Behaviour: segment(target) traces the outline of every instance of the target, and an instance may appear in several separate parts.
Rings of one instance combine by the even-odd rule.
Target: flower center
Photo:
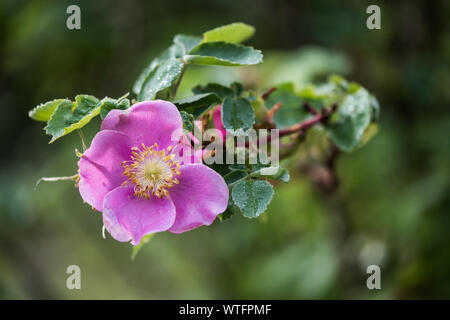
[[[178,161],[174,161],[175,154],[171,153],[172,149],[170,145],[167,149],[159,150],[156,142],[155,144],[149,147],[142,144],[141,148],[133,147],[132,152],[131,160],[122,162],[124,169],[123,174],[129,178],[123,185],[130,183],[134,184],[134,195],[138,197],[149,199],[151,195],[156,195],[159,199],[168,195],[168,189],[179,182],[176,176],[180,174],[180,165]]]

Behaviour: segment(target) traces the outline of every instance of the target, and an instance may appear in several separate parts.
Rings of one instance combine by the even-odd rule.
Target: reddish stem
[[[272,87],[262,94],[262,98],[263,100],[267,100],[267,99],[271,93],[277,90],[277,88],[276,87]]]

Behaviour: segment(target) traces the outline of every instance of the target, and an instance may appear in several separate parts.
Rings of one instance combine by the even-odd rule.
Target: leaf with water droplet
[[[139,101],[152,100],[154,99],[157,93],[172,86],[177,79],[181,75],[183,67],[183,63],[180,59],[170,58],[160,64],[151,72],[147,76],[142,85],[138,98]]]

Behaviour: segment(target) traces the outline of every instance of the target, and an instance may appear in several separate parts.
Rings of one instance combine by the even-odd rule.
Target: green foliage
[[[190,132],[193,130],[194,126],[194,119],[193,115],[185,111],[180,111],[180,113],[183,123],[183,129],[189,132]]]
[[[263,57],[261,51],[247,46],[224,42],[208,42],[206,43],[202,43],[191,50],[189,55],[185,56],[185,60],[189,63],[195,64],[206,65],[233,66],[242,66],[253,65],[261,63]]]
[[[179,39],[178,43],[175,43],[167,49],[158,57],[153,59],[148,66],[143,69],[139,75],[133,86],[133,92],[138,96],[141,91],[142,86],[146,79],[154,69],[167,60],[172,59],[176,59],[180,58],[183,54],[183,48]]]
[[[227,25],[216,28],[206,32],[203,35],[203,42],[208,42],[221,41],[233,43],[240,43],[252,37],[255,31],[254,27],[243,23],[234,23]]]
[[[216,105],[220,103],[221,99],[217,95],[213,93],[202,93],[204,94],[199,94],[180,100],[174,101],[174,103],[180,111],[184,111],[192,114],[196,118],[211,107]]]
[[[283,183],[288,183],[290,180],[290,176],[289,172],[286,168],[280,167],[273,167],[274,169],[277,168],[277,171],[274,173],[269,175],[264,172],[264,175],[262,171],[261,171],[263,168],[253,171],[251,174],[252,177],[263,178],[275,180],[285,182]]]
[[[153,100],[157,93],[172,86],[177,79],[181,75],[183,67],[183,63],[179,59],[171,58],[162,62],[151,71],[147,76],[142,84],[138,97],[139,101],[149,100]]]
[[[49,120],[54,111],[58,106],[60,104],[64,102],[70,102],[70,100],[64,99],[54,99],[56,100],[49,101],[45,103],[43,103],[37,106],[29,112],[29,117],[36,121],[40,121],[45,122]]]
[[[180,45],[183,49],[183,55],[187,54],[202,41],[202,38],[197,36],[183,35],[176,35],[174,38],[174,43]]]
[[[342,150],[349,152],[359,147],[362,141],[364,132],[369,125],[371,120],[371,98],[368,92],[364,88],[360,88],[354,93],[347,96],[339,106],[338,110],[337,119],[330,123],[327,127],[331,140]]]
[[[172,45],[150,63],[141,73],[133,85],[133,92],[137,94],[137,101],[153,100],[160,98],[172,101],[180,112],[184,130],[191,132],[194,127],[194,120],[216,105],[222,104],[221,120],[227,131],[235,135],[242,135],[255,127],[284,129],[285,135],[302,132],[313,125],[321,126],[324,139],[330,139],[339,149],[349,152],[368,142],[376,133],[380,109],[377,99],[360,85],[336,75],[331,76],[324,83],[299,81],[296,72],[305,71],[311,81],[329,67],[322,68],[322,58],[331,56],[319,50],[320,59],[309,53],[307,60],[313,65],[298,67],[290,57],[282,66],[286,67],[285,75],[289,82],[277,82],[276,90],[267,95],[260,95],[258,90],[250,91],[237,81],[227,86],[216,83],[194,86],[192,91],[195,95],[176,100],[177,91],[186,69],[191,64],[218,66],[249,66],[261,63],[263,58],[262,51],[238,44],[253,35],[254,28],[242,23],[235,23],[205,32],[202,37],[180,34],[174,37]],[[241,213],[245,218],[256,218],[264,212],[274,196],[274,190],[268,180],[278,181],[286,183],[290,181],[289,171],[282,167],[273,167],[269,164],[263,165],[260,156],[258,164],[250,164],[247,158],[245,164],[226,165],[220,164],[210,165],[215,171],[222,175],[230,190],[230,194],[227,210],[218,216],[221,221],[227,220],[237,213]],[[57,99],[38,106],[28,113],[31,118],[38,121],[48,121],[45,131],[52,136],[51,142],[77,129],[81,128],[99,114],[103,120],[112,109],[124,110],[130,107],[130,101],[124,97],[117,99],[107,97],[101,100],[89,95],[77,95],[74,103],[66,99]],[[133,248],[132,260],[141,248],[154,235],[148,235],[142,239],[139,245]],[[334,56],[333,66],[337,65],[340,59]],[[296,149],[298,140],[291,146]],[[250,151],[245,149],[247,157]]]
[[[277,90],[272,93],[268,98],[266,102],[266,107],[271,108],[277,103],[281,103],[282,107],[275,113],[274,118],[274,122],[278,128],[282,129],[290,126],[305,120],[312,116],[303,107],[305,100],[298,96],[294,91],[294,87],[292,83],[287,83],[282,85],[276,86]]]
[[[100,113],[101,119],[104,119],[110,111],[114,109],[125,110],[129,108],[130,107],[130,103],[129,99],[123,98],[125,99],[115,99],[107,97],[106,97],[100,101]]]
[[[252,106],[249,101],[245,98],[239,97],[232,98],[230,97],[226,97],[223,102],[222,107],[222,121],[225,128],[231,132],[235,134],[239,134],[244,133],[253,127],[255,120],[255,114]]]
[[[265,211],[268,205],[271,201],[274,193],[273,188],[270,183],[264,180],[250,180],[246,179],[239,182],[233,187],[232,192],[232,197],[235,204],[242,212],[245,217],[250,218],[255,218]]]
[[[210,83],[204,86],[197,86],[192,89],[193,93],[197,94],[208,93],[213,93],[220,97],[222,100],[226,97],[231,97],[235,95],[234,91],[230,88],[219,84],[214,83]]]
[[[69,101],[64,102],[58,105],[47,124],[45,128],[46,133],[52,136],[50,143],[54,142],[57,139],[77,129],[81,128],[89,122],[93,118],[100,113],[99,100],[93,96],[87,95],[79,95],[75,97],[75,102],[73,103]]]
[[[324,124],[331,140],[338,148],[344,151],[349,152],[353,151],[368,141],[375,135],[377,131],[375,126],[370,126],[378,120],[379,114],[379,105],[377,99],[364,88],[360,85],[354,82],[350,82],[338,75],[331,75],[327,82],[315,85],[310,84],[295,93],[293,84],[283,84],[277,87],[277,90],[270,95],[266,103],[266,107],[273,107],[274,103],[282,102],[282,107],[275,113],[274,121],[278,128],[285,128],[310,118],[311,114],[304,109],[305,102],[318,112],[323,108],[329,108],[334,104],[338,105],[337,111],[331,117],[328,123]]]
[[[77,95],[74,102],[67,99],[56,99],[40,105],[29,112],[29,116],[33,119],[39,121],[46,121],[47,123],[45,130],[47,134],[52,136],[51,143],[63,136],[83,127],[91,121],[95,117],[100,114],[103,120],[111,109],[119,109],[124,110],[130,107],[130,101],[124,97],[117,99],[106,97],[100,100],[91,95]]]
[[[133,86],[133,92],[137,94],[139,101],[152,100],[163,90],[172,88],[175,84],[175,80],[182,74],[182,69],[190,64],[232,66],[241,66],[258,64],[262,62],[262,54],[260,50],[256,50],[251,47],[236,44],[245,40],[252,36],[254,32],[254,28],[242,23],[235,23],[205,32],[203,38],[199,36],[185,35],[176,35],[173,40],[173,44],[158,57],[152,60],[148,66],[143,69]],[[173,94],[176,94],[176,86]]]

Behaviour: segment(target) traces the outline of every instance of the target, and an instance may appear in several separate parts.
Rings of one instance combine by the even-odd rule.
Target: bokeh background
[[[373,299],[450,298],[450,209],[449,184],[450,150],[450,1],[287,1],[283,0],[143,1],[34,1],[0,0],[0,151],[0,299],[117,299],[121,298],[170,299],[268,298],[281,299],[328,298]],[[230,220],[180,235],[159,234],[144,247],[134,261],[130,261],[131,245],[101,237],[102,216],[83,203],[72,182],[43,183],[34,191],[35,182],[41,177],[71,175],[77,170],[74,148],[81,149],[79,136],[72,134],[50,145],[42,129],[43,125],[28,118],[27,112],[39,103],[56,98],[73,97],[79,93],[118,97],[129,91],[141,68],[169,44],[176,33],[195,34],[236,20],[255,25],[257,33],[248,43],[264,51],[265,66],[245,69],[191,68],[187,72],[179,95],[187,95],[193,85],[214,80],[225,84],[238,78],[248,84],[269,85],[289,79],[302,83],[324,79],[327,74],[336,72],[361,83],[377,96],[382,107],[380,132],[372,141],[355,153],[339,155],[336,170],[340,186],[331,194],[324,191],[295,160],[290,165],[292,180],[289,185],[277,185],[275,196],[266,213],[257,221],[235,216]],[[82,30],[72,32],[66,28],[66,7],[75,2],[82,8]],[[82,275],[82,290],[67,290],[65,269],[72,264],[80,265]],[[382,30],[368,30],[366,8],[370,3],[381,6]],[[381,290],[367,290],[366,266],[377,263],[381,268]],[[84,132],[90,141],[99,127],[99,121],[93,121]]]

